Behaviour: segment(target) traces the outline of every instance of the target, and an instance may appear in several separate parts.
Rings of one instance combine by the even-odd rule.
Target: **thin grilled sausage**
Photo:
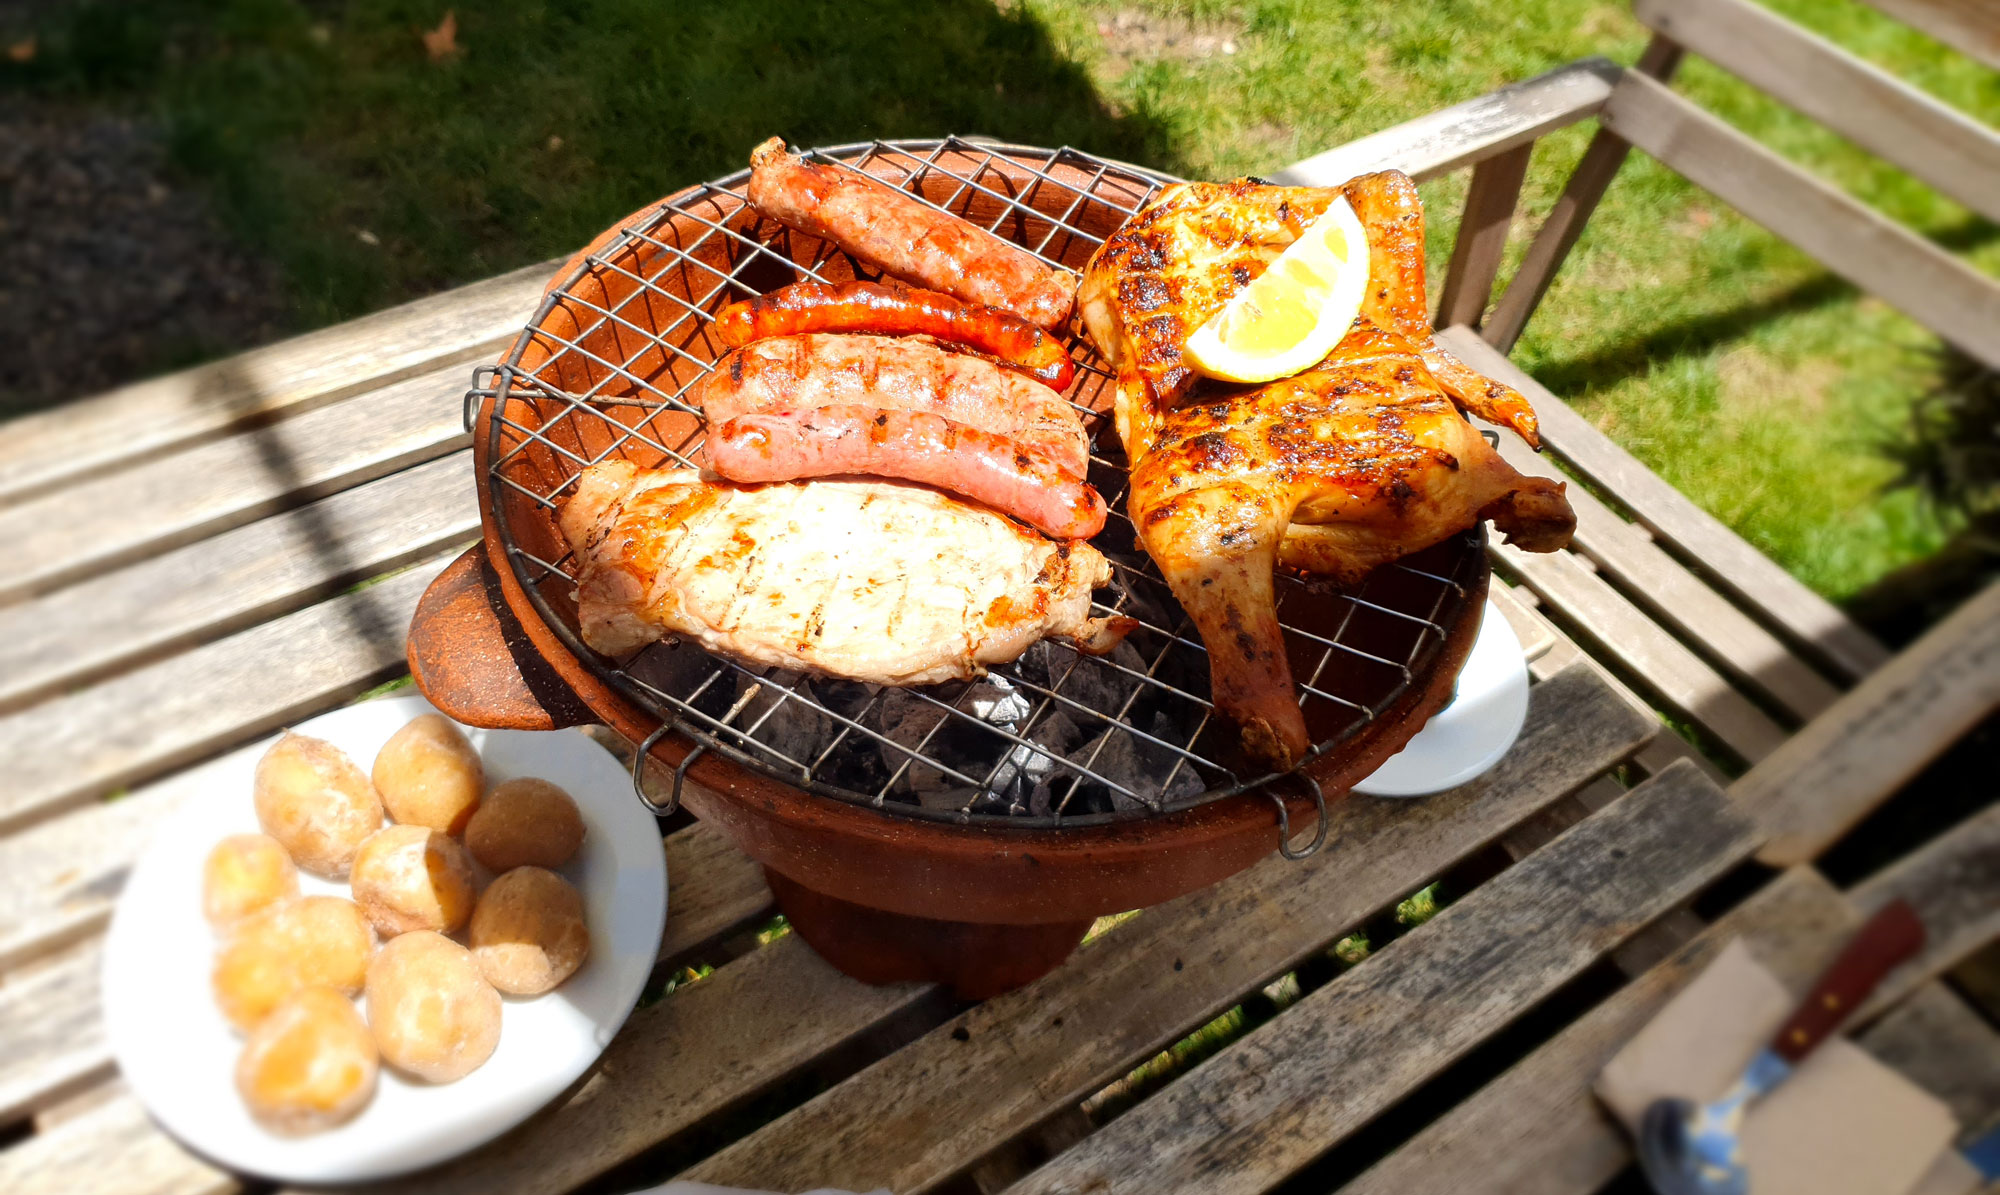
[[[1012,438],[1041,453],[1076,480],[1086,476],[1089,438],[1075,409],[1048,387],[977,356],[946,351],[923,341],[862,335],[806,334],[755,341],[722,357],[695,394],[711,427],[746,413],[852,405],[931,413],[971,427]]]
[[[860,474],[919,482],[976,500],[1059,539],[1087,539],[1103,528],[1107,507],[1092,486],[1067,476],[1045,458],[1010,439],[927,413],[841,405],[802,411],[769,412],[739,416],[712,429],[705,445],[710,470],[724,479],[744,483],[776,482],[826,476]]]
[[[1026,250],[947,212],[941,212],[852,169],[807,161],[786,152],[782,138],[773,137],[753,150],[747,196],[751,205],[765,215],[833,243],[876,269],[972,302],[1005,309],[1038,326],[1053,329],[1071,314],[1078,279],[1074,274],[1048,266]]]
[[[961,301],[938,291],[908,287],[898,283],[853,280],[835,285],[812,281],[801,282],[724,308],[715,320],[715,330],[723,345],[737,348],[761,339],[803,333],[865,333],[883,335],[923,335],[973,349],[1062,393],[1074,377],[1074,362],[1059,339],[1008,311]]]

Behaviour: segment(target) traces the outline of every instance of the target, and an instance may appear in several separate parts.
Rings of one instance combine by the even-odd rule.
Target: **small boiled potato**
[[[373,763],[372,778],[390,817],[397,823],[419,825],[453,835],[460,834],[479,803],[483,784],[483,768],[476,752],[455,724],[438,714],[423,714],[404,726],[381,748]]]
[[[375,939],[361,910],[351,901],[334,896],[309,896],[254,914],[238,924],[219,950],[212,974],[213,994],[222,1013],[241,1030],[250,1030],[282,1002],[305,988],[322,985],[349,994],[361,991]]]
[[[379,1053],[370,1029],[348,996],[328,987],[308,987],[281,1003],[251,1032],[237,1063],[235,1079],[239,1094],[256,1120],[276,1133],[299,1135],[321,1131],[351,1120],[373,1097],[379,1073]]]
[[[475,896],[471,857],[457,840],[422,825],[390,825],[378,831],[361,844],[349,875],[354,899],[379,933],[386,938],[417,930],[451,932],[463,925],[471,912]]]
[[[548,781],[532,777],[504,781],[487,794],[465,827],[465,841],[473,856],[489,869],[500,874],[525,865],[556,869],[569,860],[578,850],[585,835],[585,825],[575,802],[563,789]]]
[[[299,892],[297,869],[282,845],[274,838],[261,834],[238,834],[222,839],[211,851],[204,864],[203,903],[205,917],[217,929],[226,928],[246,916],[297,897]]]
[[[579,967],[589,953],[590,942],[581,895],[566,880],[550,871],[533,866],[514,869],[498,877],[481,896],[470,922],[467,940],[484,975],[500,991],[517,995],[538,995],[557,987]]]
[[[345,878],[359,843],[382,824],[382,806],[368,777],[337,747],[319,739],[288,732],[264,754],[256,769],[253,793],[255,808],[262,829],[281,844],[300,868],[329,879]]]
[[[368,967],[366,987],[367,1017],[383,1057],[394,1067],[435,1084],[455,1081],[484,1064],[498,1044],[503,1002],[464,947],[433,931],[416,931],[389,940]]]

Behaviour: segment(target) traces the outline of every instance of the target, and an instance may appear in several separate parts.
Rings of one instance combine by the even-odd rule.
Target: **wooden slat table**
[[[2000,701],[2000,589],[1988,593],[1897,659],[1514,369],[1479,333],[1530,150],[1538,136],[1595,114],[1624,84],[1612,64],[1592,60],[1376,135],[1277,172],[1284,181],[1325,183],[1389,165],[1425,176],[1473,170],[1466,228],[1440,295],[1442,339],[1476,366],[1534,395],[1553,454],[1539,459],[1502,438],[1518,467],[1589,477],[1605,500],[1571,486],[1581,522],[1574,551],[1544,558],[1495,547],[1495,603],[1520,633],[1536,678],[1523,739],[1491,774],[1417,803],[1354,798],[1335,804],[1327,847],[1303,864],[1272,857],[1229,881],[1103,928],[1066,965],[1024,989],[969,1007],[926,985],[867,987],[836,973],[794,936],[758,934],[775,910],[760,871],[712,829],[680,823],[662,838],[674,884],[660,973],[706,972],[635,1012],[593,1073],[527,1124],[462,1159],[374,1190],[498,1194],[628,1189],[676,1176],[791,1191],[825,1185],[901,1192],[1344,1189],[1371,1191],[1595,1190],[1630,1164],[1627,1144],[1587,1095],[1588,1080],[1611,1052],[1729,939],[1741,936],[1787,981],[1802,981],[1873,904],[1907,895],[1931,924],[1931,948],[1878,998],[1863,1043],[1947,1097],[1964,1119],[2000,1118],[2000,1095],[1976,1068],[2000,1054],[2000,1038],[1936,977],[2000,937],[2000,814],[1990,807],[1848,893],[1811,870],[1810,860]],[[474,364],[490,359],[528,316],[549,269],[542,266],[8,425],[0,436],[0,534],[18,564],[0,584],[0,1192],[230,1193],[265,1185],[217,1170],[160,1133],[119,1083],[99,1026],[100,937],[127,870],[156,828],[227,761],[276,728],[344,703],[403,673],[404,632],[418,594],[478,528],[459,400]],[[1158,1064],[1160,1053],[1221,1016],[1237,1034],[1200,1068]],[[1440,879],[1449,907],[1405,933],[1390,914],[1399,900]],[[1378,941],[1358,966],[1329,952],[1357,931]],[[1661,710],[1692,724],[1709,755],[1662,727]],[[1735,5],[1706,0],[1705,20],[1737,19]]]

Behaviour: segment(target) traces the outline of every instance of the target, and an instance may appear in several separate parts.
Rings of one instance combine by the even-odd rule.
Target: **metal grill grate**
[[[662,719],[659,736],[678,730],[693,741],[685,763],[710,750],[815,793],[918,817],[1015,826],[1093,824],[1178,810],[1267,785],[1276,775],[1242,775],[1228,763],[1233,730],[1212,717],[1205,651],[1126,519],[1123,453],[1107,429],[1111,378],[1075,323],[1066,336],[1079,367],[1070,395],[1094,440],[1089,477],[1115,513],[1094,544],[1114,564],[1113,596],[1095,610],[1135,618],[1140,626],[1113,655],[1094,658],[1048,640],[981,680],[912,689],[881,688],[747,667],[687,645],[657,645],[622,663],[592,654],[575,632],[572,557],[529,514],[557,511],[581,470],[607,458],[698,466],[703,427],[686,395],[720,353],[707,328],[722,306],[807,277],[830,282],[877,276],[828,244],[760,217],[742,200],[746,171],[689,189],[635,216],[595,247],[550,293],[504,365],[481,371],[467,399],[467,424],[488,400],[495,529],[540,615],[575,654],[616,689]],[[1333,593],[1281,574],[1278,606],[1317,757],[1353,736],[1423,676],[1485,566],[1479,529],[1374,573],[1356,592]],[[1027,247],[1054,264],[1077,270],[1106,236],[1172,178],[1068,149],[1051,150],[958,139],[873,142],[809,151],[816,159],[848,165]]]

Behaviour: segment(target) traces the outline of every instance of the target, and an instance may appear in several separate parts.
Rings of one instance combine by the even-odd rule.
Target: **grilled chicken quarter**
[[[594,651],[618,657],[670,636],[683,636],[740,661],[888,685],[919,685],[978,676],[989,665],[1014,659],[1044,637],[1063,638],[1090,652],[1108,652],[1133,625],[1126,619],[1092,617],[1091,590],[1111,579],[1109,562],[1086,544],[1054,544],[996,514],[924,488],[888,482],[827,481],[747,487],[710,482],[688,469],[651,470],[609,460],[585,470],[559,521],[580,565],[577,594],[583,639]]]
[[[1115,422],[1132,466],[1128,508],[1143,545],[1203,635],[1217,709],[1239,726],[1245,753],[1274,768],[1291,767],[1311,747],[1275,607],[1274,569],[1279,563],[1354,584],[1370,570],[1489,519],[1525,551],[1555,551],[1567,544],[1576,522],[1561,483],[1516,472],[1464,419],[1461,408],[1508,427],[1534,445],[1536,416],[1524,396],[1460,363],[1431,338],[1425,290],[1423,216],[1415,185],[1406,175],[1391,171],[1357,177],[1339,188],[1272,187],[1248,180],[1170,186],[1107,241],[1087,265],[1078,303],[1090,336],[1116,372]],[[1308,371],[1255,388],[1202,387],[1184,352],[1187,340],[1342,196],[1352,205],[1369,243],[1368,285],[1359,316],[1330,355]]]

